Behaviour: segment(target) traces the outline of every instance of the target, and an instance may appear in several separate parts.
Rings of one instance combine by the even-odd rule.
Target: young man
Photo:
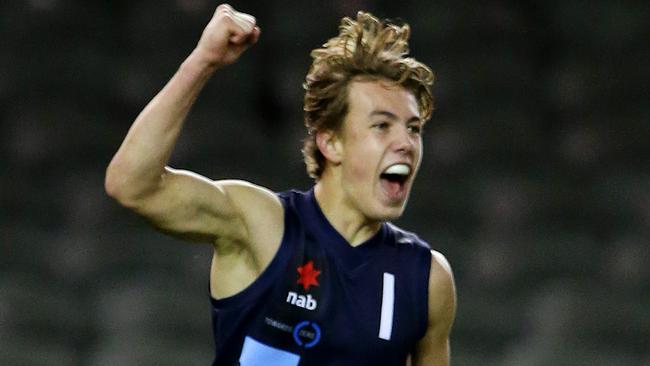
[[[238,12],[228,5],[219,5],[197,45],[175,75],[139,115],[106,171],[106,191],[123,205],[146,217],[157,227],[176,236],[211,243],[214,249],[210,278],[216,353],[215,365],[355,365],[449,365],[449,334],[455,311],[455,291],[450,267],[445,259],[417,237],[386,222],[401,216],[421,160],[422,142],[420,131],[433,110],[430,89],[434,76],[426,66],[407,56],[409,27],[386,24],[363,12],[355,19],[343,18],[339,35],[311,54],[314,60],[305,83],[305,121],[309,131],[303,151],[308,172],[317,181],[312,191],[276,193],[250,183],[232,180],[212,181],[193,173],[166,166],[185,119],[197,95],[214,72],[236,61],[246,48],[256,43],[261,33],[252,16]]]

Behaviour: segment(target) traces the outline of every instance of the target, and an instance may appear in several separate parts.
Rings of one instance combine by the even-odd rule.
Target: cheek
[[[364,140],[349,146],[347,159],[348,161],[348,172],[350,178],[356,181],[367,181],[373,177],[375,173],[378,158],[379,154],[375,150],[373,142],[368,139]]]
[[[351,166],[350,173],[352,178],[356,181],[361,181],[366,180],[368,175],[369,175],[368,168],[364,162],[360,159],[355,162],[355,164]]]
[[[423,150],[423,146],[422,139],[420,136],[416,141],[415,139],[413,143],[414,149],[414,155],[416,159],[420,160],[422,156]]]
[[[349,179],[356,181],[362,180],[367,174],[368,167],[366,163],[363,150],[357,149],[353,150],[348,150],[349,154],[346,160],[346,168],[345,170],[347,174]]]

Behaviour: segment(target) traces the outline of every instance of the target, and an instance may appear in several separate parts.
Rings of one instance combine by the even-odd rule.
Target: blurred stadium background
[[[650,79],[650,3],[646,1],[573,0],[393,1],[231,1],[232,6],[255,15],[262,29],[261,41],[235,65],[217,74],[199,99],[174,155],[172,165],[194,170],[214,179],[232,177],[250,180],[279,191],[293,187],[310,188],[300,157],[302,82],[310,60],[308,52],[335,34],[340,17],[364,8],[381,17],[401,18],[412,24],[412,54],[436,70],[436,111],[425,132],[425,158],[406,216],[397,223],[418,233],[447,256],[455,270],[459,300],[458,314],[452,337],[453,365],[554,365],[650,365],[650,113],[648,86]],[[0,4],[0,365],[208,365],[212,357],[208,286],[209,246],[185,244],[151,230],[144,221],[116,205],[103,193],[103,171],[139,111],[162,86],[193,47],[217,3],[205,0],[82,1],[78,0],[8,0]]]

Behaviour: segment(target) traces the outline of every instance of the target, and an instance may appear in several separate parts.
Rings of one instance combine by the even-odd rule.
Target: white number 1
[[[393,322],[395,279],[394,275],[391,273],[384,272],[383,277],[383,288],[382,297],[381,314],[379,332],[378,337],[385,340],[390,340],[391,338]]]

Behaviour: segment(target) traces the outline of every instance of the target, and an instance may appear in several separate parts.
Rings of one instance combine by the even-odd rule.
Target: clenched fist
[[[257,42],[260,35],[260,29],[255,25],[256,21],[254,17],[248,14],[242,13],[237,11],[227,4],[221,4],[217,8],[212,18],[204,30],[200,39],[194,52],[209,64],[215,67],[221,67],[234,63],[248,47]]]

